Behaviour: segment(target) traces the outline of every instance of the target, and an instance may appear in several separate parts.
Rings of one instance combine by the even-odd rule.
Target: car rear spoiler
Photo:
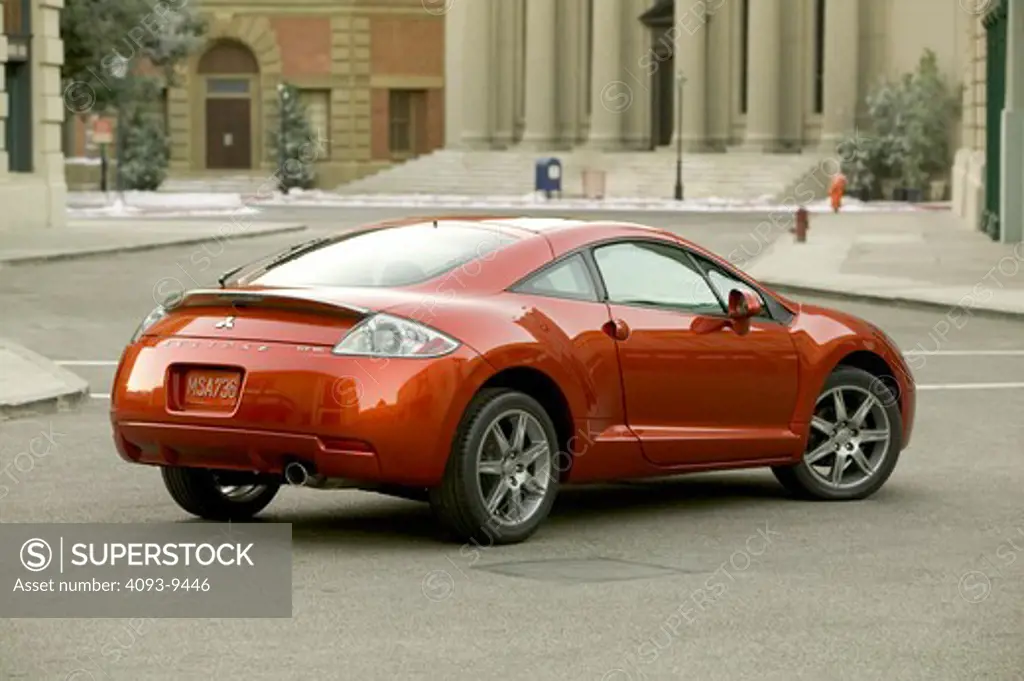
[[[176,309],[187,307],[273,308],[305,311],[313,313],[335,316],[340,312],[350,316],[362,317],[373,313],[370,309],[354,305],[324,299],[322,295],[302,290],[262,290],[250,291],[215,289],[195,289],[184,293],[177,303],[169,307]]]

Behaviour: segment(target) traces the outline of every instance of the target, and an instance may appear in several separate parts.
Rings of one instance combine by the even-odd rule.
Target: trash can
[[[555,158],[543,158],[536,161],[535,172],[535,191],[544,193],[547,198],[551,198],[553,193],[557,193],[560,199],[562,192],[562,165],[559,159]]]
[[[601,199],[605,198],[606,192],[606,174],[603,170],[589,169],[585,169],[582,174],[583,186],[583,194],[586,199]]]

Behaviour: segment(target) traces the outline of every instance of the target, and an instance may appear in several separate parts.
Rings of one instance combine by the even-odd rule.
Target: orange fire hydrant
[[[795,241],[801,243],[806,242],[807,234],[809,227],[809,214],[805,207],[801,206],[796,212],[795,219],[795,226],[791,231],[795,236]]]
[[[841,207],[847,183],[847,179],[844,174],[839,173],[833,177],[829,192],[831,200],[831,206],[834,213],[838,213]]]

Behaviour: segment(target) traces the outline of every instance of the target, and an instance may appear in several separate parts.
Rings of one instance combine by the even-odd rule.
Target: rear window
[[[432,222],[364,232],[321,247],[275,266],[253,279],[250,283],[271,286],[396,287],[416,284],[440,275],[474,259],[486,256],[516,241],[515,237],[464,223],[440,222],[436,228]]]

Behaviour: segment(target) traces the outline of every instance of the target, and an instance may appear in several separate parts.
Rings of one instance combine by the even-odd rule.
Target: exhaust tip
[[[284,478],[289,485],[302,486],[306,484],[310,478],[310,474],[305,465],[300,462],[293,461],[286,465],[284,471]]]

